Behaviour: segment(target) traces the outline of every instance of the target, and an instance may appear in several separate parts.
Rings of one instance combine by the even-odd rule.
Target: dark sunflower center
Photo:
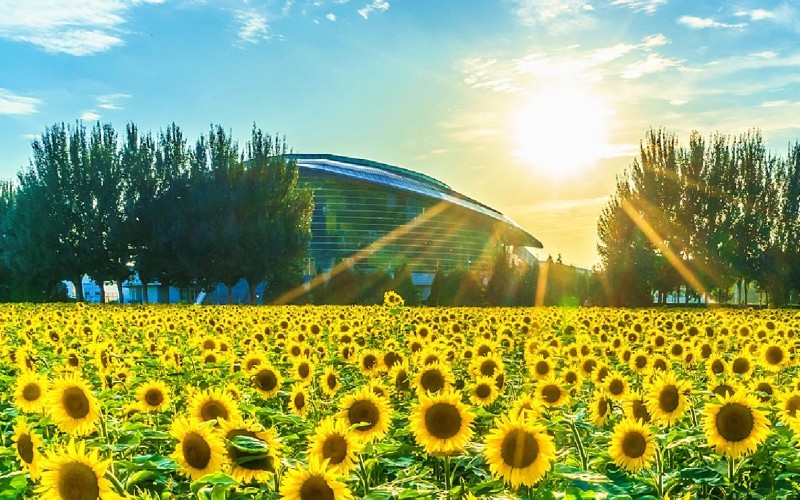
[[[209,339],[204,342],[202,347],[203,347],[204,350],[210,350],[215,348],[217,346],[216,345],[214,341]]]
[[[307,363],[303,363],[298,366],[298,373],[300,377],[304,379],[308,377],[310,373],[310,367]]]
[[[654,361],[653,367],[655,370],[666,371],[667,369],[667,365],[665,360],[659,358]]]
[[[327,376],[326,380],[326,384],[328,388],[332,390],[336,388],[338,384],[338,381],[335,375],[331,373]]]
[[[769,401],[772,394],[773,396],[773,390],[771,385],[765,382],[757,383],[756,390],[757,391],[765,394],[758,396],[760,401],[765,402]]]
[[[599,416],[602,417],[606,415],[608,411],[608,402],[606,398],[602,397],[598,400],[597,407]]]
[[[195,432],[191,432],[182,438],[181,448],[182,454],[185,460],[190,467],[201,470],[207,466],[211,459],[211,448],[205,439],[199,434]]]
[[[335,497],[332,489],[324,478],[319,476],[314,475],[304,481],[300,489],[300,494],[299,496],[301,500],[333,500]]]
[[[621,395],[624,390],[624,385],[622,381],[618,379],[613,379],[609,385],[609,392],[614,395]]]
[[[712,362],[711,369],[712,373],[716,374],[720,374],[723,373],[725,368],[723,362],[720,360],[715,360]]]
[[[539,446],[534,435],[521,429],[515,429],[506,435],[501,445],[501,456],[503,460],[509,467],[522,469],[529,466],[535,462],[539,452]]]
[[[750,369],[750,363],[747,359],[743,358],[737,358],[733,363],[732,367],[732,371],[737,374],[742,374],[747,373]]]
[[[384,355],[384,362],[387,367],[391,368],[397,363],[401,360],[399,355],[392,350]]]
[[[448,403],[441,402],[433,405],[425,412],[425,426],[428,432],[437,439],[448,439],[458,434],[461,429],[462,423],[461,415],[457,407]]]
[[[27,401],[34,401],[38,400],[41,396],[41,390],[40,386],[36,383],[29,383],[24,387],[22,392],[23,398]]]
[[[645,454],[647,443],[645,438],[639,431],[629,431],[623,438],[621,446],[624,455],[630,458],[635,459],[640,457]]]
[[[750,408],[739,403],[728,403],[721,408],[717,414],[715,422],[718,433],[726,440],[730,442],[739,442],[749,437],[754,429],[754,421],[753,414]]]
[[[364,368],[369,370],[374,369],[377,365],[377,361],[378,363],[377,357],[371,354],[367,354],[363,359],[363,364]]]
[[[766,349],[765,356],[766,360],[769,364],[776,365],[780,364],[783,360],[784,356],[783,350],[777,346],[771,346]]]
[[[256,387],[264,391],[270,391],[274,390],[277,385],[277,378],[274,372],[270,370],[261,370],[254,376],[254,380]]]
[[[792,417],[796,417],[798,409],[800,409],[800,396],[795,395],[791,397],[786,401],[785,408],[786,412]]]
[[[71,462],[61,466],[58,472],[58,490],[59,498],[65,500],[95,500],[99,497],[100,491],[97,477],[94,471],[88,466],[81,463]]]
[[[208,364],[211,364],[216,363],[217,359],[215,354],[214,353],[210,353],[204,358],[204,362]]]
[[[62,399],[62,405],[68,416],[74,419],[80,419],[86,417],[90,410],[90,404],[86,395],[82,389],[78,387],[69,387],[63,392]]]
[[[68,364],[73,367],[77,367],[80,365],[80,361],[78,357],[73,352],[71,355],[70,353],[68,360]]]
[[[541,391],[542,397],[547,403],[554,404],[558,402],[561,396],[561,390],[557,385],[553,384],[548,384],[543,387]]]
[[[491,393],[491,387],[487,384],[479,384],[475,391],[477,397],[481,399],[484,399],[489,397]]]
[[[674,411],[678,408],[680,400],[679,399],[679,393],[676,387],[672,385],[663,387],[659,394],[659,408],[666,413],[670,413]]]
[[[725,384],[721,384],[714,388],[712,392],[718,396],[725,397],[730,395],[734,393],[734,389],[730,386]]]
[[[260,360],[256,359],[252,359],[247,362],[246,367],[248,371],[252,370],[260,365]]]
[[[227,408],[222,402],[215,400],[211,400],[204,402],[200,409],[201,417],[203,421],[206,421],[214,419],[228,419],[229,413]]]
[[[598,381],[603,382],[608,375],[609,371],[607,367],[602,367],[598,370],[597,377]]]
[[[337,465],[343,462],[347,456],[348,446],[346,439],[342,435],[335,434],[326,438],[322,446],[322,451],[323,459],[329,459],[331,465]]]
[[[632,408],[632,412],[635,420],[641,420],[645,423],[650,423],[651,418],[646,406],[642,400],[638,399],[633,401]]]
[[[481,356],[485,356],[491,353],[491,349],[489,346],[483,345],[479,347],[477,353]]]
[[[361,432],[365,432],[370,430],[377,425],[380,415],[380,410],[371,400],[358,400],[352,404],[348,410],[348,418],[351,424],[362,424],[356,429]]]
[[[565,376],[565,381],[569,384],[573,384],[577,382],[577,375],[575,372],[569,371]]]
[[[444,387],[445,383],[445,379],[442,373],[437,369],[424,371],[421,378],[421,384],[423,388],[427,391],[432,392],[436,392],[440,390]]]
[[[545,375],[549,373],[550,371],[550,364],[545,361],[538,361],[535,368],[538,375]]]
[[[494,375],[494,373],[497,368],[496,362],[490,359],[491,360],[486,360],[481,363],[480,368],[481,375],[490,377]]]
[[[33,462],[34,457],[34,453],[33,444],[31,438],[29,434],[23,434],[18,437],[16,445],[18,454],[25,462],[29,464]]]
[[[594,359],[590,359],[583,362],[582,367],[584,371],[584,372],[589,373],[593,372],[596,367],[597,363]]]
[[[641,369],[645,368],[647,364],[647,357],[645,356],[640,355],[636,357],[634,361],[636,368]]]
[[[395,387],[400,390],[406,391],[410,389],[410,382],[407,374],[404,370],[397,372],[395,379]]]
[[[164,400],[164,396],[160,389],[153,388],[147,391],[144,398],[146,402],[149,406],[155,407],[160,405]]]
[[[245,436],[255,439],[259,439],[257,435],[253,432],[245,429],[233,429],[226,434],[225,439],[230,442],[226,448],[229,459],[236,467],[240,467],[251,470],[262,470],[274,472],[274,467],[272,458],[264,453],[249,453],[238,448],[231,443],[238,436]]]
[[[299,410],[303,409],[306,405],[305,397],[305,393],[300,392],[295,395],[294,400],[294,406]]]

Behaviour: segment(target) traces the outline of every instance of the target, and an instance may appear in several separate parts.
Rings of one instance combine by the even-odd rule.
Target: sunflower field
[[[535,498],[800,498],[800,380],[796,349],[800,342],[800,314],[787,310],[540,308],[406,308],[398,295],[388,292],[384,306],[282,306],[278,307],[180,306],[5,305],[0,308],[2,412],[2,445],[0,449],[0,498],[86,500],[115,498],[288,499]]]

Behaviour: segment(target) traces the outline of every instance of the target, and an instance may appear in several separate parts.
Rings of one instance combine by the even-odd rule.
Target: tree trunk
[[[256,303],[256,286],[253,282],[253,280],[247,280],[248,284],[249,296],[249,304],[251,305],[255,305]]]
[[[123,304],[125,303],[123,293],[123,282],[122,280],[118,280],[116,281],[118,292],[118,302],[119,304]]]
[[[233,286],[231,285],[226,285],[227,291],[227,304],[233,304]]]
[[[103,304],[106,302],[106,296],[104,286],[104,280],[95,280],[95,283],[99,286],[100,294],[100,303]]]
[[[145,305],[149,303],[149,299],[148,295],[149,291],[147,279],[143,279],[140,275],[140,279],[142,286],[142,301]]]
[[[748,304],[748,282],[747,280],[743,278],[742,281],[743,287],[742,285],[743,291],[743,295],[744,305],[747,306]]]
[[[76,301],[79,302],[84,302],[84,298],[82,282],[82,277],[77,278],[79,279],[73,279],[73,283],[75,288],[76,296]]]

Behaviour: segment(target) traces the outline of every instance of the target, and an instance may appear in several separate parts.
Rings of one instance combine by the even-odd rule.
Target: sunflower
[[[475,417],[467,407],[460,402],[460,394],[452,390],[444,390],[436,394],[420,395],[418,404],[413,408],[409,417],[409,422],[417,444],[423,447],[426,453],[433,455],[447,455],[464,451],[464,445],[471,439],[473,432],[471,425]]]
[[[651,359],[646,353],[641,351],[638,351],[632,355],[629,361],[629,365],[631,369],[636,373],[640,375],[646,373],[651,363]]]
[[[306,385],[301,382],[297,382],[292,386],[289,401],[289,408],[291,412],[301,417],[305,417],[309,409],[309,393]]]
[[[189,412],[191,416],[199,422],[203,422],[222,419],[229,420],[236,420],[239,416],[239,412],[235,403],[227,393],[223,390],[209,389],[210,390],[197,391],[192,395],[189,401]]]
[[[741,384],[738,383],[733,379],[726,377],[722,379],[711,379],[708,390],[716,396],[722,399],[735,393],[741,388]]]
[[[94,425],[100,416],[99,405],[96,399],[92,394],[88,383],[76,375],[70,374],[54,382],[47,396],[47,409],[54,423],[64,432],[74,435],[84,435],[93,431]]]
[[[292,376],[305,383],[310,382],[315,369],[314,365],[308,357],[301,357],[293,361]]]
[[[796,433],[800,433],[800,390],[795,390],[781,393],[778,398],[778,416],[781,422],[782,422],[789,427]]]
[[[724,376],[728,374],[729,369],[728,365],[724,359],[720,356],[715,354],[710,357],[706,361],[706,372],[709,379],[714,378],[718,376]]]
[[[253,481],[264,482],[276,473],[276,469],[280,464],[279,452],[280,444],[273,430],[265,430],[260,424],[238,420],[231,422],[222,419],[220,427],[225,441],[227,458],[229,463],[229,475],[241,483],[248,483]],[[237,437],[248,438],[245,440],[236,440]]]
[[[280,488],[280,496],[287,500],[315,500],[319,499],[330,500],[352,500],[353,496],[346,484],[338,480],[334,472],[325,461],[321,461],[316,457],[312,456],[309,461],[308,468],[304,468],[298,464],[295,468],[289,469],[283,477]]]
[[[395,364],[389,373],[389,375],[391,386],[395,392],[402,392],[409,391],[411,386],[409,371],[408,361],[402,361],[402,362]]]
[[[770,403],[773,399],[773,397],[777,391],[773,381],[768,378],[761,377],[754,379],[751,383],[750,387],[761,403]]]
[[[14,426],[14,434],[12,438],[15,444],[16,454],[22,470],[27,470],[30,474],[32,480],[36,481],[39,476],[39,470],[41,455],[40,449],[44,446],[41,437],[37,434],[33,428],[29,426],[25,418],[19,418]]]
[[[341,384],[337,375],[336,370],[333,366],[328,365],[323,373],[320,384],[324,394],[331,397],[335,396],[339,389]]]
[[[532,375],[535,380],[543,380],[552,377],[553,367],[550,359],[544,358],[540,356],[536,359],[529,365],[529,369]]]
[[[552,466],[552,462],[555,458],[555,446],[552,438],[543,427],[536,426],[532,422],[519,419],[512,419],[502,416],[497,420],[495,428],[486,436],[484,455],[493,475],[501,477],[515,488],[521,485],[531,486],[540,480]]]
[[[726,397],[719,403],[708,403],[704,409],[705,414],[704,423],[705,434],[710,445],[715,446],[717,453],[727,456],[733,459],[751,454],[762,443],[766,440],[769,432],[769,422],[766,416],[757,408],[758,402],[755,398],[742,392]]]
[[[687,394],[691,389],[690,384],[677,378],[674,372],[668,371],[657,375],[647,391],[646,398],[647,409],[653,420],[665,425],[669,425],[673,424],[682,416],[687,404]]]
[[[606,379],[604,385],[605,390],[609,397],[615,401],[620,401],[625,397],[629,389],[629,384],[627,379],[623,375],[612,372]]]
[[[369,387],[363,387],[342,399],[339,416],[348,427],[358,426],[353,429],[354,434],[362,441],[370,441],[382,438],[386,433],[389,427],[391,409],[387,401],[383,398],[376,396]]]
[[[321,461],[328,460],[328,467],[335,473],[347,476],[356,466],[358,455],[363,449],[363,445],[348,428],[343,421],[329,416],[319,424],[314,434],[309,440],[309,456],[315,457]]]
[[[609,448],[609,454],[617,466],[631,473],[647,468],[654,459],[656,454],[656,447],[653,434],[645,424],[640,421],[627,419],[615,425]]]
[[[769,343],[761,350],[761,365],[768,370],[772,372],[780,372],[789,362],[789,356],[785,348],[778,343]]]
[[[169,405],[171,401],[170,392],[166,385],[162,382],[157,380],[151,380],[140,386],[137,392],[137,399],[142,409],[148,412],[157,412],[164,411]]]
[[[511,419],[529,420],[534,423],[541,415],[541,406],[539,402],[528,394],[523,394],[514,401],[509,412]]]
[[[428,392],[433,393],[450,388],[454,382],[454,378],[452,373],[446,365],[437,362],[432,364],[423,366],[418,372],[414,379],[414,384],[418,393],[423,394]]]
[[[41,484],[36,490],[42,500],[104,500],[121,498],[113,492],[111,482],[104,476],[112,460],[101,461],[96,450],[86,453],[84,441],[77,445],[72,438],[67,445],[48,454],[41,464]]]
[[[65,352],[64,368],[68,371],[80,371],[82,364],[82,360],[81,356],[76,349],[70,349]]]
[[[251,378],[252,384],[261,396],[265,398],[269,398],[275,396],[278,392],[281,386],[282,378],[279,371],[270,365],[269,364],[259,365],[259,368],[251,374]]]
[[[547,380],[540,381],[536,388],[536,395],[540,403],[545,406],[553,408],[565,405],[569,395],[568,391],[563,387],[559,380],[555,379],[549,379]]]
[[[499,397],[500,393],[495,382],[495,379],[488,377],[478,377],[473,384],[470,393],[470,399],[474,405],[485,407],[490,405]]]
[[[504,364],[502,360],[495,352],[487,356],[474,358],[470,365],[469,369],[471,376],[475,377],[480,376],[495,377],[499,373],[503,373],[505,370]]]
[[[47,392],[48,384],[47,378],[35,372],[24,372],[17,378],[15,389],[15,406],[23,412],[30,413],[39,413],[43,411],[45,407],[45,400],[44,396]]]
[[[241,366],[246,375],[250,375],[257,371],[260,367],[268,365],[269,363],[266,357],[263,353],[257,352],[249,352],[243,359]]]
[[[590,419],[593,424],[598,427],[602,427],[611,413],[611,406],[612,400],[602,391],[597,391],[590,405]]]
[[[193,480],[198,479],[208,474],[220,471],[225,460],[225,447],[221,437],[213,431],[214,427],[208,423],[180,417],[173,424],[170,430],[171,436],[179,441],[171,457],[180,465],[183,473]]]
[[[360,354],[358,367],[362,374],[368,377],[374,376],[384,369],[382,353],[375,349],[366,349]]]
[[[740,354],[733,358],[730,365],[731,371],[733,374],[748,378],[754,369],[754,363],[752,363],[749,356],[745,354]]]

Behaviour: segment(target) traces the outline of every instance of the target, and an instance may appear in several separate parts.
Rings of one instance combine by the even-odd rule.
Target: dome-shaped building
[[[492,250],[496,244],[541,248],[540,242],[511,219],[484,204],[456,192],[442,182],[423,174],[402,168],[367,160],[324,154],[295,154],[301,183],[313,190],[315,204],[311,225],[312,234],[306,269],[307,276],[329,271],[343,261],[358,267],[391,270],[405,264],[414,272],[415,282],[424,287],[432,277],[437,265],[447,269],[466,267],[481,273],[490,270]]]

